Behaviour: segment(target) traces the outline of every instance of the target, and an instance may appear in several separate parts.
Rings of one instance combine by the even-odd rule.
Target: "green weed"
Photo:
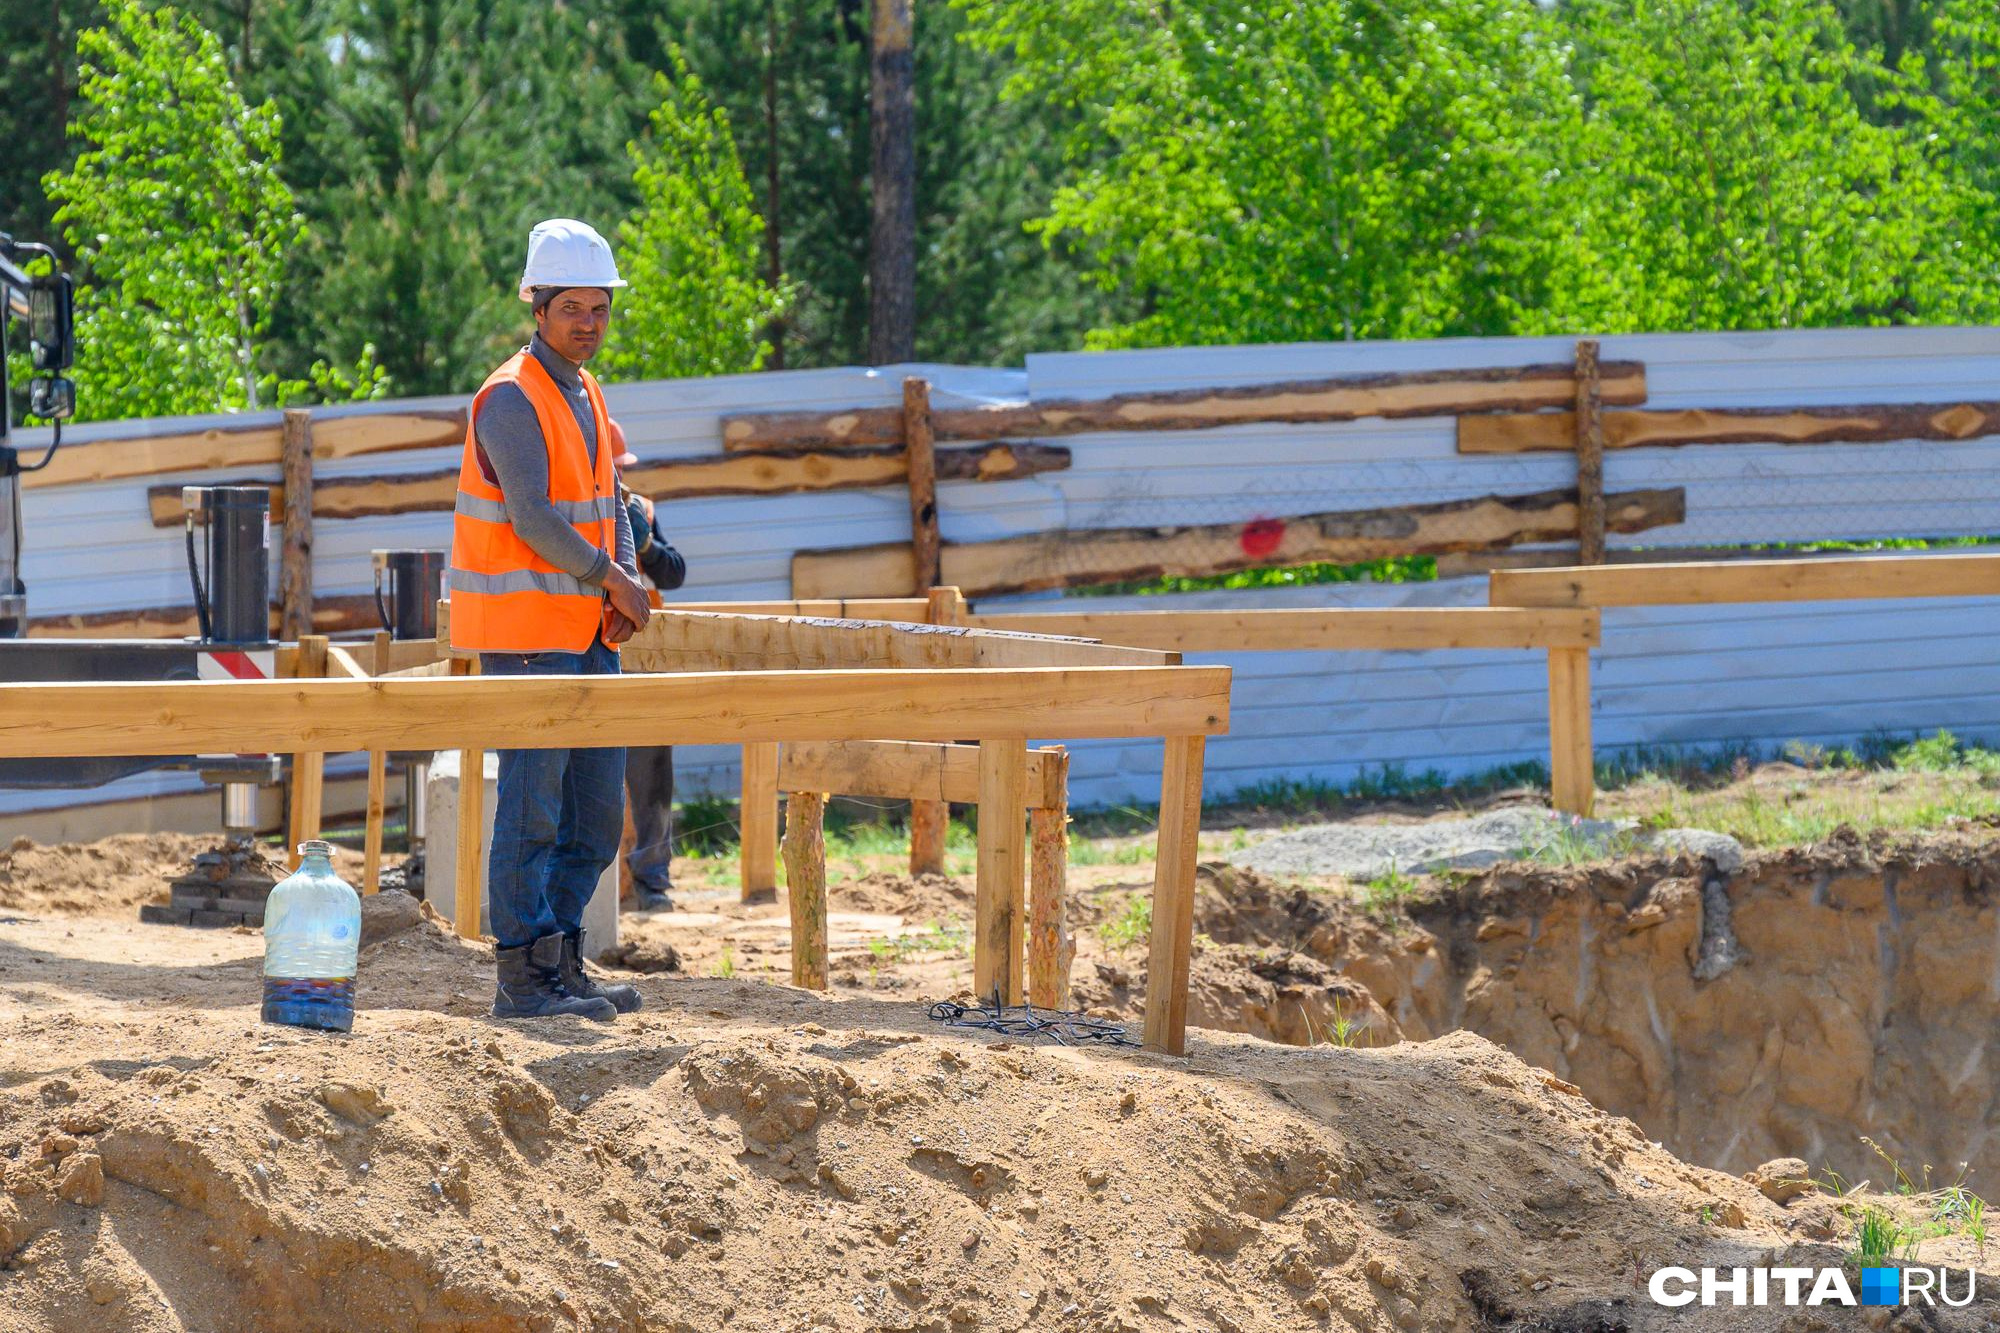
[[[1387,872],[1368,881],[1362,886],[1361,903],[1364,911],[1371,915],[1382,916],[1391,914],[1400,904],[1420,887],[1420,882],[1392,865]]]
[[[1128,897],[1120,914],[1099,927],[1099,936],[1109,949],[1124,951],[1150,938],[1152,926],[1152,902],[1149,896],[1141,894]]]
[[[713,971],[714,976],[725,979],[732,978],[736,975],[736,967],[733,949],[731,945],[725,944],[722,948],[720,954]]]

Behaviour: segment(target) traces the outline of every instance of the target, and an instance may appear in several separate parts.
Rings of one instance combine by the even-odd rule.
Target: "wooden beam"
[[[724,673],[559,677],[0,684],[0,757],[273,752],[449,749],[475,738],[487,749],[896,738],[947,742],[959,738],[1126,737],[1223,732],[1228,721],[1228,668],[1204,667],[1104,667]]]
[[[1130,394],[1098,399],[1069,399],[956,409],[933,409],[932,422],[938,440],[981,440],[1105,431],[1214,428],[1265,422],[1329,422],[1375,417],[1441,416],[1571,405],[1574,395],[1572,365],[1559,363],[1533,366],[1373,374],[1228,387]],[[903,442],[903,416],[899,407],[742,414],[721,418],[723,445],[728,452],[891,445]],[[1645,367],[1637,362],[1609,362],[1602,367],[1604,400],[1621,405],[1646,401]]]
[[[1022,613],[994,613],[970,617],[972,626],[1040,634],[1073,636],[1188,653],[1337,650],[1401,651],[1480,648],[1594,647],[1600,640],[1599,618],[1592,609],[1470,607],[1466,608],[1300,609]]]
[[[945,875],[948,866],[949,806],[941,800],[915,798],[910,800],[909,823],[909,872],[912,876]]]
[[[370,750],[367,755],[367,782],[364,821],[364,846],[363,895],[372,895],[379,891],[382,854],[383,829],[386,807],[386,755],[381,750]]]
[[[775,741],[746,743],[742,746],[739,821],[740,846],[739,857],[740,899],[747,902],[757,894],[775,891],[778,835],[779,745]]]
[[[977,745],[882,741],[789,742],[782,747],[777,779],[779,791],[809,791],[942,805],[949,803],[972,804],[978,801],[978,749]],[[1061,803],[1067,758],[1060,749],[1028,750],[1025,801],[1028,808],[1046,808]]]
[[[454,879],[454,927],[460,938],[477,940],[481,937],[484,817],[484,749],[460,748]],[[478,674],[479,664],[476,658],[459,658],[447,664],[459,683]]]
[[[1581,648],[1562,648],[1549,650],[1549,684],[1552,804],[1560,812],[1589,817],[1594,806],[1594,761],[1592,733],[1589,650]]]
[[[1970,554],[1729,561],[1495,572],[1489,582],[1489,599],[1514,606],[1597,607],[2000,595],[2000,554]]]
[[[361,665],[352,652],[344,645],[328,642],[325,648],[327,676],[338,679],[369,679],[373,674]]]
[[[783,856],[787,874],[791,945],[791,973],[793,986],[824,991],[827,986],[828,944],[826,864],[824,837],[824,797],[821,793],[797,791],[788,796],[784,821]]]
[[[1067,752],[1052,751],[1055,784],[1060,792],[1057,803],[1030,811],[1030,859],[1027,940],[1028,1002],[1042,1008],[1066,1008],[1075,945],[1066,924],[1066,882],[1069,820],[1066,800]]]
[[[318,838],[322,817],[324,762],[325,753],[323,749],[293,750],[286,859],[288,869],[296,871],[301,859],[297,849],[301,842]],[[293,660],[293,672],[298,679],[318,680],[328,675],[329,644],[325,636],[307,635],[298,640],[298,651]],[[281,750],[287,747],[281,745],[269,747],[253,747]]]
[[[902,433],[905,444],[915,569],[914,592],[922,594],[937,582],[940,539],[936,492],[936,466],[928,382],[920,377],[906,377],[903,382],[903,420]]]
[[[1603,460],[1604,443],[1599,366],[1599,343],[1594,339],[1580,339],[1576,345],[1575,395],[1577,488],[1579,499],[1579,564],[1604,564],[1606,545],[1606,527]]]
[[[1305,515],[1232,524],[1051,532],[978,543],[944,544],[941,577],[973,597],[1150,579],[1164,575],[1201,576],[1246,569],[1324,562],[1349,563],[1392,556],[1502,550],[1512,546],[1574,539],[1579,524],[1575,492],[1560,490],[1517,496],[1494,495],[1444,503]],[[798,596],[887,594],[909,586],[914,571],[909,545],[894,543],[880,546],[796,553],[791,564],[793,589]],[[1607,528],[1631,534],[1685,521],[1685,491],[1676,488],[1622,492],[1607,497]]]
[[[860,453],[811,452],[678,460],[636,466],[624,475],[628,486],[659,501],[736,495],[751,496],[860,489],[904,485],[910,476],[908,461],[900,448]],[[423,512],[449,512],[454,509],[458,474],[455,468],[419,473],[372,475],[320,480],[312,490],[311,513],[317,518],[340,519]],[[1070,450],[1050,445],[993,443],[977,447],[936,451],[932,460],[932,480],[985,482],[1017,479],[1069,468]],[[179,483],[149,488],[149,510],[154,527],[179,527],[184,520]],[[287,486],[261,477],[237,481],[241,485],[270,484],[274,512],[286,511]]]
[[[931,623],[928,598],[908,597],[846,599],[838,598],[751,602],[697,602],[665,603],[659,609],[672,612],[705,612],[721,614],[780,616]]]
[[[235,468],[281,466],[283,458],[283,426],[281,422],[220,426],[197,432],[66,443],[45,470],[23,475],[22,482],[28,489],[149,476],[180,476],[188,473]],[[465,432],[465,409],[387,413],[345,413],[323,408],[314,417],[314,453],[326,460],[462,443]]]
[[[1621,411],[1603,413],[1605,448],[1676,447],[1707,444],[1766,444],[1889,443],[1913,440],[1953,442],[2000,435],[2000,401],[1800,407]],[[1505,454],[1564,451],[1575,447],[1575,422],[1570,411],[1462,417],[1458,424],[1458,452],[1469,454]]]
[[[190,637],[199,633],[195,607],[188,605],[35,617],[30,620],[28,636],[35,638],[167,638]],[[313,608],[313,631],[324,634],[348,633],[375,627],[379,620],[371,595],[316,596]],[[271,612],[271,630],[276,638],[280,611],[274,606]]]
[[[312,631],[313,580],[312,559],[313,440],[310,412],[304,409],[288,409],[283,413],[281,460],[287,495],[282,507],[282,546],[280,562],[280,640],[298,640]]]
[[[435,640],[426,638],[409,640],[387,640],[378,647],[375,667],[370,675],[381,675],[418,666],[433,665],[442,660],[438,657]]]
[[[1008,1005],[1022,1004],[1025,978],[1023,905],[1025,878],[1023,814],[1026,772],[1025,743],[1017,739],[991,739],[979,744],[979,810],[974,945],[974,993],[983,1000],[998,994]]]
[[[668,611],[654,613],[647,626],[626,643],[620,656],[626,672],[803,670],[1088,665],[1173,665],[1179,656],[1150,650],[955,626]]]
[[[1169,736],[1165,742],[1143,1042],[1150,1049],[1181,1056],[1185,1049],[1186,1005],[1191,959],[1192,929],[1203,774],[1204,740],[1202,736]]]

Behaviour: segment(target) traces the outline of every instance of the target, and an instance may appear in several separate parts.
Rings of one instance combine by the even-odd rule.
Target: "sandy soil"
[[[821,997],[757,978],[784,962],[774,909],[713,900],[643,923],[634,937],[682,953],[683,970],[634,974],[648,1009],[611,1025],[490,1020],[491,954],[453,938],[401,894],[371,900],[355,1033],[331,1038],[257,1023],[259,934],[143,926],[104,896],[12,907],[0,927],[0,1330],[713,1329],[1403,1330],[1843,1327],[1768,1309],[1673,1323],[1649,1305],[1637,1279],[1660,1264],[1838,1263],[1832,1204],[1811,1192],[1779,1206],[1741,1179],[1685,1165],[1560,1080],[1467,1033],[1373,1048],[1296,1048],[1198,1030],[1185,1060],[1127,1051],[1031,1048],[929,1023],[923,1001],[960,985],[949,948],[897,957],[893,943],[969,915],[969,883],[879,877],[833,890],[842,989]],[[1079,919],[1105,915],[1146,867],[1080,867]],[[1929,1327],[1989,1328],[2000,1311],[1986,1306]],[[1080,973],[1119,962],[1088,941]]]

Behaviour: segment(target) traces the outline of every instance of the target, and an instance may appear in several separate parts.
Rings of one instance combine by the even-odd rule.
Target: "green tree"
[[[105,25],[78,36],[82,113],[71,125],[83,145],[72,166],[44,181],[57,221],[84,268],[78,315],[79,418],[188,414],[271,406],[310,391],[374,394],[383,387],[365,357],[353,378],[317,366],[311,383],[282,381],[266,364],[264,339],[289,250],[302,238],[302,223],[278,171],[278,115],[270,105],[248,107],[232,83],[216,38],[194,20],[168,7],[144,8],[135,0],[111,0]]]
[[[1501,333],[1546,325],[1566,233],[1557,193],[1566,138],[1576,118],[1560,50],[1533,0],[1421,0],[1392,7],[1369,0],[1339,0],[1277,8],[1218,0],[959,0],[977,41],[1019,61],[1009,95],[1038,99],[1076,116],[1066,149],[1079,167],[1038,226],[1045,238],[1073,240],[1088,250],[1096,282],[1145,306],[1140,317],[1094,331],[1093,346]]]
[[[1581,147],[1588,170],[1572,182],[1581,208],[1574,264],[1589,286],[1569,293],[1570,308],[1598,330],[1748,329],[1881,323],[1920,318],[1916,274],[1931,256],[1936,182],[1907,129],[1869,123],[1856,103],[1854,88],[1890,77],[1849,42],[1837,14],[1825,0],[1569,0],[1556,12],[1576,48],[1574,76],[1587,106]]]
[[[638,206],[617,228],[617,253],[622,274],[632,286],[621,297],[610,343],[601,359],[607,377],[631,379],[688,377],[758,370],[771,350],[763,332],[784,307],[780,291],[759,276],[759,247],[764,231],[739,162],[727,112],[712,106],[678,49],[668,50],[671,72],[654,75],[658,104],[651,114],[649,135],[628,145]]]
[[[1936,15],[1933,42],[1925,63],[1906,62],[1909,84],[1901,109],[1908,110],[1939,171],[1938,208],[1941,220],[1920,272],[1919,301],[1934,318],[1956,322],[1990,322],[2000,318],[2000,12],[1987,0],[1945,0]]]

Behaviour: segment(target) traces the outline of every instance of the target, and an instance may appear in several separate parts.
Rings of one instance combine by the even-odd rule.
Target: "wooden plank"
[[[674,460],[635,467],[624,475],[628,486],[659,501],[733,495],[752,496],[874,488],[907,484],[909,465],[901,448],[864,453],[808,452]],[[372,475],[324,479],[312,488],[311,513],[317,518],[340,519],[423,512],[450,512],[455,506],[458,474],[456,468],[418,473]],[[1063,447],[1022,443],[995,443],[975,447],[937,451],[932,459],[933,480],[984,482],[1017,479],[1069,468],[1071,452]],[[149,513],[155,527],[180,527],[184,514],[179,483],[148,488]],[[270,485],[274,513],[285,511],[287,486],[259,477],[240,479],[234,485]]]
[[[435,640],[426,638],[410,640],[387,640],[378,651],[377,664],[372,674],[381,675],[413,667],[437,664],[442,660],[438,657]]]
[[[1968,554],[1699,562],[1607,567],[1579,567],[1495,572],[1489,582],[1489,599],[1512,606],[1591,607],[1742,603],[1885,598],[1982,596],[2000,594],[2000,554]]]
[[[667,611],[749,615],[766,615],[866,620],[882,620],[913,623],[931,623],[928,598],[915,597],[845,599],[839,598],[751,602],[698,602],[664,603],[659,609]]]
[[[1066,1008],[1075,944],[1066,927],[1066,881],[1069,819],[1065,797],[1055,805],[1030,811],[1030,860],[1027,938],[1028,1002],[1043,1008]],[[1057,750],[1054,779],[1066,791],[1068,754]]]
[[[996,613],[970,616],[972,626],[1041,634],[1072,636],[1189,653],[1338,650],[1393,651],[1481,648],[1489,649],[1594,646],[1600,641],[1599,617],[1590,609],[1475,607],[1471,608],[1305,609],[1019,613]]]
[[[1151,579],[1165,575],[1196,576],[1319,562],[1349,563],[1392,556],[1502,550],[1512,546],[1574,539],[1578,522],[1575,492],[1556,490],[1518,496],[1494,495],[1444,503],[1305,515],[1232,524],[1052,532],[978,543],[944,544],[941,577],[973,597]],[[913,568],[907,543],[796,554],[792,562],[792,589],[797,596],[886,594],[909,586]],[[1607,530],[1630,534],[1685,521],[1685,490],[1675,488],[1624,492],[1607,496]]]
[[[1598,341],[1583,338],[1576,343],[1575,395],[1577,484],[1579,499],[1579,564],[1604,564],[1606,540],[1603,458],[1604,445]]]
[[[1377,417],[1443,416],[1571,405],[1574,397],[1572,365],[1559,363],[1533,366],[1372,374],[1264,384],[935,410],[931,419],[938,440],[976,440],[1150,429],[1201,429],[1265,422],[1325,422]],[[726,415],[720,421],[725,452],[816,447],[839,448],[902,443],[903,418],[899,407]],[[1604,401],[1626,405],[1646,401],[1645,368],[1637,362],[1610,362],[1602,366]]]
[[[454,879],[454,927],[460,938],[480,939],[481,935],[484,817],[484,749],[460,748]],[[460,658],[447,664],[459,684],[478,675],[479,664],[476,658]]]
[[[1145,1011],[1144,1042],[1147,1048],[1179,1056],[1184,1053],[1204,755],[1203,736],[1168,736],[1165,745]]]
[[[816,792],[791,792],[786,803],[783,842],[783,855],[787,873],[790,924],[792,985],[821,991],[827,988],[828,943],[826,865],[824,837],[824,796]]]
[[[740,840],[740,899],[746,902],[759,893],[775,891],[777,845],[778,841],[779,745],[775,742],[751,742],[742,746],[739,818]]]
[[[1024,924],[1022,911],[1025,883],[1023,808],[1026,794],[1026,743],[1018,739],[984,739],[979,746],[979,810],[974,945],[974,993],[984,1000],[998,994],[1006,1004],[1022,1004],[1025,978],[1023,964]]]
[[[325,649],[326,661],[326,673],[329,677],[339,679],[371,679],[371,673],[361,665],[352,652],[344,645],[328,642]]]
[[[905,442],[915,570],[913,590],[920,595],[937,582],[940,541],[936,493],[936,463],[928,382],[920,377],[906,377],[903,382],[903,412],[902,435]]]
[[[212,427],[203,431],[65,444],[47,469],[22,476],[28,489],[148,476],[171,476],[222,469],[282,465],[283,425],[274,422]],[[334,414],[323,408],[314,417],[314,451],[318,458],[332,460],[407,449],[435,447],[463,442],[466,411],[458,410]]]
[[[308,749],[292,751],[291,781],[286,858],[288,870],[296,870],[301,860],[298,849],[301,843],[318,837],[322,818],[324,763],[325,751]],[[328,675],[329,644],[325,636],[307,635],[298,640],[298,651],[291,664],[293,675],[298,679],[317,680]],[[283,744],[267,748],[277,750],[287,748]]]
[[[35,617],[30,620],[28,635],[34,638],[171,638],[196,636],[199,630],[195,608],[191,605]],[[348,633],[374,627],[379,621],[372,595],[317,596],[313,608],[313,631],[324,634]],[[276,638],[280,611],[275,605],[271,612],[271,631]]]
[[[978,749],[977,745],[872,741],[787,742],[780,753],[778,785],[781,791],[810,791],[930,804],[972,804],[978,801]],[[1066,759],[1060,749],[1034,749],[1027,753],[1026,803],[1029,808],[1046,807],[1061,800]]]
[[[940,625],[970,625],[969,609],[960,589],[953,586],[930,586],[926,593],[928,608],[928,623]]]
[[[1756,408],[1702,408],[1606,412],[1603,416],[1604,445],[1611,449],[1719,444],[1761,444],[1890,443],[1914,440],[1954,442],[2000,434],[2000,401]],[[1564,451],[1575,447],[1575,422],[1570,411],[1462,417],[1458,424],[1458,452],[1470,454],[1508,454]]]
[[[287,492],[282,508],[282,542],[279,585],[280,618],[279,639],[296,641],[311,632],[313,593],[312,548],[313,448],[310,412],[304,409],[287,409],[283,414],[281,461]]]
[[[1173,665],[1178,655],[1143,649],[965,627],[807,617],[777,617],[662,610],[623,647],[622,666],[628,672],[803,670],[1088,665]]]
[[[870,739],[951,741],[961,737],[1138,737],[1227,731],[1229,674],[1225,666],[967,669],[936,673],[907,670],[485,678],[0,684],[0,757],[283,752],[309,747],[330,752],[461,748],[469,737],[492,749]]]
[[[386,756],[381,750],[371,750],[367,756],[367,782],[364,821],[364,846],[363,895],[372,895],[379,891],[382,854],[383,826],[385,816]]]
[[[941,800],[911,798],[909,817],[909,873],[913,876],[946,874],[949,825],[949,806]]]
[[[1560,648],[1549,652],[1549,683],[1552,803],[1558,811],[1588,817],[1594,806],[1594,762],[1592,735],[1589,652],[1582,648]]]

